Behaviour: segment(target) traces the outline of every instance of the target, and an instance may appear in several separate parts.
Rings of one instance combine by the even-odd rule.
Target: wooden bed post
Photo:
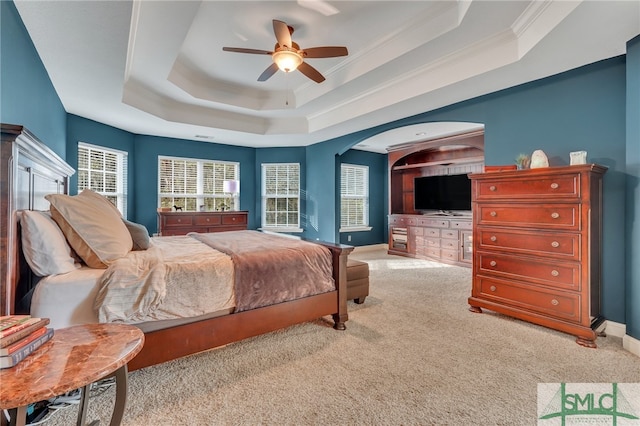
[[[348,319],[347,300],[347,265],[348,255],[354,250],[353,246],[314,241],[330,249],[332,253],[333,275],[336,286],[336,290],[338,290],[338,309],[336,313],[332,315],[334,322],[334,328],[337,330],[346,330],[345,323]]]

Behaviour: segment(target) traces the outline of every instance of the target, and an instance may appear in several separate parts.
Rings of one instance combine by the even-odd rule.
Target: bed
[[[69,178],[75,171],[23,126],[2,124],[0,206],[0,246],[1,250],[0,275],[0,315],[23,312],[29,307],[34,315],[52,318],[54,324],[70,324],[90,322],[134,322],[145,334],[145,347],[129,365],[130,370],[139,369],[301,323],[331,315],[334,329],[344,330],[347,319],[346,263],[351,246],[264,235],[256,231],[244,231],[176,237],[150,238],[150,248],[160,250],[163,244],[165,252],[176,251],[174,244],[182,244],[184,238],[198,251],[214,250],[218,264],[212,271],[224,271],[223,265],[231,258],[233,287],[224,291],[230,292],[232,303],[221,302],[205,312],[193,312],[187,317],[176,318],[169,315],[146,316],[137,311],[132,320],[123,320],[122,311],[96,310],[96,299],[103,296],[104,288],[96,284],[114,268],[99,269],[83,263],[80,267],[76,264],[66,278],[59,275],[40,277],[26,261],[22,244],[21,217],[29,212],[48,211],[58,194],[68,194]],[[251,263],[242,251],[255,237],[258,245],[282,245],[287,250],[296,245],[312,246],[328,263],[331,287],[327,287],[326,279],[316,279],[325,282],[319,289],[300,291],[299,278],[291,274],[291,268],[278,266],[269,274],[257,268],[252,274],[272,275],[280,281],[296,289],[291,295],[281,295],[270,301],[244,304],[238,276],[250,274],[239,269],[242,262]],[[310,267],[303,273],[312,277],[319,273]],[[256,248],[253,255],[266,255]],[[277,238],[265,242],[261,238]],[[140,256],[138,252],[124,256]],[[74,308],[59,308],[71,304]],[[115,298],[124,298],[116,292]],[[172,293],[170,287],[164,293]]]

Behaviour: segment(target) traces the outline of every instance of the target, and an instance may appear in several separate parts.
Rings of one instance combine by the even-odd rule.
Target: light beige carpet
[[[443,265],[433,262],[386,255],[385,251],[357,253],[353,256],[370,263],[370,295],[362,306],[349,301],[350,319],[344,332],[332,330],[327,319],[292,327],[215,350],[130,373],[129,400],[123,425],[535,425],[537,421],[537,383],[640,382],[640,358],[622,349],[620,338],[598,337],[598,349],[587,349],[576,344],[572,336],[492,313],[475,314],[468,311],[467,298],[470,292],[471,269]],[[88,420],[101,419],[101,424],[108,425],[115,392],[111,389],[90,400]],[[49,425],[74,425],[76,412],[72,409],[54,416]]]

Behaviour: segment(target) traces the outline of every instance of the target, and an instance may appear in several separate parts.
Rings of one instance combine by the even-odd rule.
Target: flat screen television
[[[458,175],[429,176],[421,177],[416,177],[414,181],[414,206],[416,211],[467,211],[471,210],[471,181],[465,173]]]

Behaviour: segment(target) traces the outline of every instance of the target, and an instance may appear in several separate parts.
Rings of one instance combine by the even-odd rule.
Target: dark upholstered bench
[[[369,268],[368,263],[352,259],[348,259],[347,266],[347,296],[348,300],[353,300],[357,303],[360,304],[364,303],[366,297],[369,293]]]

